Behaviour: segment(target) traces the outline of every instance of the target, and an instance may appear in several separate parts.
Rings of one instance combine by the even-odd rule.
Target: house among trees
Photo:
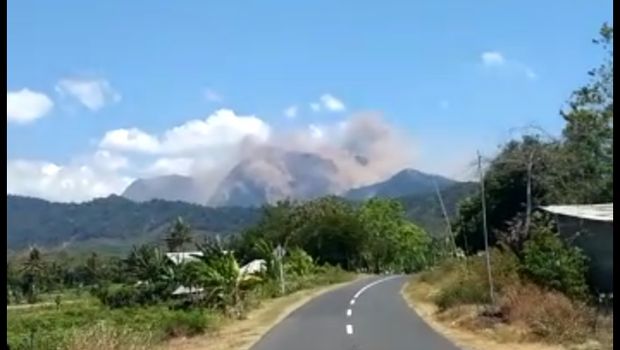
[[[604,204],[584,205],[556,205],[544,206],[539,208],[554,215],[559,234],[569,244],[579,247],[588,258],[589,268],[588,279],[590,284],[600,293],[613,293],[613,202]]]
[[[190,252],[170,252],[166,253],[167,258],[171,260],[175,265],[179,265],[185,263],[193,261],[197,261],[203,256],[203,252],[199,251],[192,251]],[[266,261],[262,259],[256,259],[243,266],[239,270],[240,274],[245,276],[262,272],[266,270]],[[183,295],[199,293],[203,292],[203,288],[179,285],[172,293],[174,295]]]
[[[191,252],[172,252],[166,253],[166,256],[176,265],[192,261],[198,261],[198,257],[204,254],[200,251],[195,251]],[[200,293],[205,289],[196,287],[188,287],[180,285],[171,293],[174,295],[184,295],[189,294]]]

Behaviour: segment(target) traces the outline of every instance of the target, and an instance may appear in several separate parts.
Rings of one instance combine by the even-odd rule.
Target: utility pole
[[[534,151],[532,150],[529,155],[527,167],[527,177],[526,200],[526,215],[524,229],[526,238],[529,233],[529,229],[531,222],[532,201],[531,198],[531,184],[533,161]]]
[[[450,220],[447,214],[447,210],[446,209],[439,189],[435,179],[433,179],[434,186],[437,194],[438,198],[447,227],[450,237],[453,249],[453,253],[456,258],[457,253],[457,249],[456,245],[455,240],[451,226]]]
[[[488,233],[486,215],[486,203],[485,196],[484,177],[482,169],[480,152],[478,150],[478,166],[481,191],[482,216],[483,222],[483,229],[485,249],[487,272],[488,276],[489,290],[490,299],[492,304],[495,305],[495,300],[493,283],[490,259],[490,255],[488,243]]]
[[[281,294],[284,295],[285,293],[285,284],[284,280],[283,263],[283,257],[285,253],[284,248],[280,245],[278,245],[276,249],[276,255],[278,259],[279,270],[280,280],[281,290]]]

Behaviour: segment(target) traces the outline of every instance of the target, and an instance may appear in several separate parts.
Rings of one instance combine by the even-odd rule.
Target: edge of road
[[[266,301],[258,308],[250,312],[246,319],[229,323],[225,325],[213,334],[190,338],[174,339],[166,344],[165,349],[186,350],[249,350],[262,339],[272,329],[294,312],[309,302],[320,296],[374,276],[369,274],[359,274],[351,280],[339,283],[302,290],[293,293],[282,297]]]
[[[502,350],[506,349],[523,350],[565,350],[565,347],[534,342],[530,343],[501,343],[488,338],[484,334],[476,333],[452,327],[441,322],[434,317],[437,307],[428,303],[416,301],[406,293],[406,289],[414,282],[414,275],[409,275],[407,280],[403,284],[400,290],[400,294],[413,313],[415,313],[437,333],[441,335],[460,348],[466,350]]]
[[[352,280],[309,290],[309,293],[292,304],[289,305],[283,309],[273,321],[263,327],[253,338],[253,339],[243,346],[234,350],[249,350],[256,344],[273,328],[302,306],[322,295],[349,285],[356,282],[372,277],[373,275],[364,275],[359,275],[352,279]],[[298,293],[294,293],[289,296],[293,297]]]

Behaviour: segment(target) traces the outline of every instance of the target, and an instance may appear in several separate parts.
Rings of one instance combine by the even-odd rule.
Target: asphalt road
[[[268,332],[251,350],[406,350],[459,350],[456,346],[437,333],[420,318],[406,303],[400,294],[402,286],[406,280],[407,276],[390,276],[388,277],[373,277],[356,282],[316,298],[298,309]]]

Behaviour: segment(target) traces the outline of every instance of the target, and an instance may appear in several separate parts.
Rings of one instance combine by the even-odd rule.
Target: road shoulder
[[[248,350],[255,344],[271,329],[303,305],[317,297],[363,279],[368,276],[360,276],[346,282],[299,291],[283,297],[264,301],[260,307],[250,312],[246,319],[227,322],[215,332],[191,338],[179,338],[170,340],[163,348],[167,349],[190,350]]]
[[[402,287],[400,293],[410,308],[438,333],[441,334],[462,349],[473,350],[503,350],[507,349],[518,350],[565,350],[565,347],[538,343],[529,343],[499,342],[482,333],[476,333],[455,327],[444,321],[439,320],[437,316],[437,307],[423,297],[423,293],[429,292],[413,285],[415,277],[409,279]]]

